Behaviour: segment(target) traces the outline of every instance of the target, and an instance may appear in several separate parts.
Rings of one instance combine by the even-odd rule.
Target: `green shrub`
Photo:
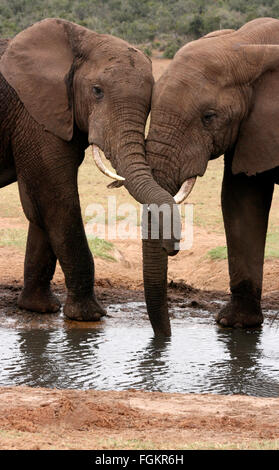
[[[145,47],[142,49],[144,53],[145,54],[149,57],[153,56],[152,55],[152,51],[150,47]]]
[[[57,17],[70,20],[101,33],[106,33],[118,36],[134,44],[154,43],[154,47],[158,49],[166,44],[164,57],[172,58],[179,47],[189,41],[197,38],[213,30],[227,28],[237,29],[246,22],[254,18],[270,16],[275,18],[279,16],[279,5],[278,0],[229,0],[163,0],[104,0],[0,0],[0,36],[12,36],[35,22],[48,17]]]
[[[172,59],[176,53],[179,49],[180,48],[180,44],[176,41],[175,41],[168,43],[168,44],[165,49],[163,55],[164,58]]]

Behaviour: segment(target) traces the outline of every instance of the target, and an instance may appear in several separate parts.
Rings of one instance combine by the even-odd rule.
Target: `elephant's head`
[[[8,82],[15,90],[29,113],[47,131],[66,141],[71,141],[76,128],[88,135],[88,143],[93,145],[95,159],[100,169],[111,176],[101,161],[98,148],[102,149],[119,176],[112,174],[115,178],[124,181],[124,185],[137,201],[144,204],[174,204],[173,198],[155,182],[145,158],[145,147],[144,134],[146,121],[149,113],[153,82],[151,62],[142,52],[120,39],[109,35],[98,34],[76,24],[60,19],[46,19],[33,25],[20,33],[12,39],[0,62],[0,70]],[[163,239],[163,246],[171,254],[175,253],[174,246],[177,241],[174,236],[169,239]]]
[[[248,23],[237,31],[228,30],[212,33],[205,37],[187,44],[180,49],[165,72],[154,86],[152,99],[150,128],[146,144],[146,157],[156,181],[173,195],[178,192],[176,199],[181,203],[190,191],[183,191],[188,185],[191,189],[196,178],[204,174],[209,160],[217,157],[229,150],[234,150],[232,165],[233,174],[242,172],[251,175],[268,170],[279,165],[279,138],[278,127],[279,109],[277,101],[277,94],[279,90],[279,45],[279,21],[268,17]],[[158,324],[167,322],[167,311],[165,289],[166,284],[167,258],[158,250],[144,242],[145,263],[144,268],[146,298],[150,316],[156,328]],[[157,286],[161,286],[161,298],[156,297]]]

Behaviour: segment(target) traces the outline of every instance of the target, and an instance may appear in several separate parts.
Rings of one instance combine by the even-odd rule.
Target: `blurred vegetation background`
[[[258,17],[263,17],[267,16],[279,18],[279,0],[154,0],[0,0],[0,37],[11,37],[21,30],[42,19],[49,17],[60,17],[87,27],[97,32],[113,34],[141,47],[147,55],[155,54],[162,57],[171,58],[182,45],[207,33],[214,30],[228,28],[238,28],[248,21]]]

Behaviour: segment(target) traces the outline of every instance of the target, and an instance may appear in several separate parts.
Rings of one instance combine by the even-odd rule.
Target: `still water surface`
[[[168,339],[154,339],[150,325],[146,317],[144,303],[131,303],[124,306],[114,305],[108,309],[111,316],[97,327],[67,328],[62,316],[54,328],[36,328],[12,327],[4,324],[0,329],[0,386],[22,385],[63,388],[110,390],[123,390],[131,388],[153,391],[193,393],[241,394],[270,397],[279,396],[279,330],[278,323],[266,322],[263,328],[251,331],[246,331],[220,328],[215,324],[212,314],[202,311],[193,315],[174,312],[172,323],[172,337]]]

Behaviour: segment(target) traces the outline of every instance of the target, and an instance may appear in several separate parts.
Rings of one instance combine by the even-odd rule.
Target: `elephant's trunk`
[[[119,174],[125,178],[124,184],[127,189],[134,198],[141,203],[149,206],[148,217],[144,217],[145,223],[148,221],[147,237],[143,239],[142,243],[143,249],[143,270],[145,297],[148,313],[155,336],[171,336],[171,331],[167,303],[167,271],[168,255],[172,255],[176,254],[178,250],[177,246],[181,228],[180,215],[178,208],[173,198],[168,191],[158,184],[154,179],[149,166],[147,162],[143,151],[144,141],[142,145],[138,148],[128,145],[126,149],[127,153],[127,157],[121,159],[121,163],[118,169]],[[151,223],[153,218],[152,207],[154,204],[159,207],[165,204],[166,210],[164,214],[164,220],[160,219],[160,239],[152,238],[152,228]],[[163,225],[169,227],[171,226],[174,232],[170,239],[164,239],[163,235],[164,229]]]
[[[154,169],[153,173],[155,181],[163,188],[173,195],[176,203],[178,204],[182,202],[187,198],[194,186],[198,172],[195,167],[196,164],[194,159],[189,159],[189,167],[187,173],[186,180],[181,182],[181,165],[179,159],[184,147],[184,134],[180,129],[184,129],[178,117],[169,111],[164,114],[152,110],[150,130],[146,143],[146,159],[148,164]],[[143,248],[144,264],[143,268],[145,296],[147,306],[148,314],[156,334],[162,334],[168,337],[171,333],[167,301],[167,281],[168,259],[157,240],[143,240]]]
[[[173,255],[177,253],[177,247],[181,229],[180,214],[175,201],[171,195],[168,187],[164,188],[154,178],[144,152],[144,141],[139,142],[138,138],[138,134],[134,134],[134,138],[130,137],[129,142],[124,143],[121,150],[117,153],[122,156],[117,167],[118,173],[125,178],[124,185],[133,197],[138,201],[143,204],[149,205],[150,211],[148,217],[144,217],[146,224],[146,218],[148,221],[148,237],[143,239],[142,243],[143,251],[143,270],[145,299],[150,320],[155,336],[171,336],[171,330],[167,302],[167,273],[168,255]],[[160,220],[160,239],[153,239],[151,235],[152,229],[151,223],[153,214],[152,207],[154,204],[158,206],[166,205],[166,211],[164,215],[164,225],[173,229],[172,236],[170,239],[164,239],[163,234],[162,217]],[[128,143],[137,141],[138,145]]]
[[[133,109],[135,110],[125,111],[126,119],[123,123],[119,118],[118,127],[116,121],[113,127],[116,130],[110,140],[110,145],[107,144],[108,154],[112,164],[122,178],[122,182],[130,194],[141,204],[148,205],[153,216],[152,221],[155,227],[153,233],[155,237],[159,234],[160,243],[169,255],[175,255],[179,250],[179,244],[181,229],[180,214],[173,197],[154,180],[151,170],[145,158],[145,148],[144,133],[146,114],[141,110]],[[158,227],[158,231],[156,231],[156,223]],[[119,122],[121,122],[121,127],[120,129]]]
[[[167,284],[168,258],[166,253],[159,244],[157,240],[143,239],[142,245],[143,253],[143,271],[145,298],[149,317],[155,334],[157,335],[170,336],[171,332],[167,301]],[[186,199],[195,184],[196,178],[192,178],[184,182],[174,199],[178,203],[180,203]]]
[[[168,311],[167,298],[167,280],[168,258],[167,254],[156,240],[146,239],[142,241],[143,259],[144,290],[147,309],[150,321],[156,336],[171,336],[171,329]]]
[[[119,186],[122,182],[128,191],[139,203],[150,206],[150,210],[153,216],[152,222],[158,228],[160,243],[169,255],[175,255],[179,250],[179,243],[181,231],[180,214],[173,197],[154,180],[151,170],[145,158],[145,146],[144,133],[147,116],[145,103],[136,104],[134,99],[130,105],[134,106],[129,108],[121,102],[117,101],[113,107],[115,111],[113,115],[113,119],[110,123],[106,137],[101,144],[102,149],[114,168],[117,170],[117,175],[111,172],[105,168],[95,148],[95,160],[100,170],[109,176],[121,181],[113,184],[112,187]],[[94,135],[92,130],[91,144],[97,143],[99,139],[94,139]],[[156,227],[153,232],[156,237]],[[94,129],[93,123],[91,128]]]
[[[143,240],[143,266],[145,294],[149,316],[155,334],[169,336],[171,332],[167,306],[167,261],[168,255],[173,255],[178,252],[181,229],[180,214],[175,201],[168,190],[155,181],[149,165],[145,157],[144,129],[146,116],[143,112],[134,110],[125,111],[126,122],[118,118],[111,127],[115,134],[107,138],[104,150],[118,174],[125,179],[121,181],[132,196],[140,203],[149,207],[149,216],[144,218],[148,223],[148,238]],[[156,237],[156,227],[157,223],[159,227],[159,236]],[[153,237],[153,225],[155,225],[155,237]],[[163,214],[158,211],[163,208]]]
[[[135,154],[131,152],[129,157],[121,159],[120,175],[125,177],[124,185],[132,196],[140,203],[149,206],[149,210],[151,215],[152,224],[152,236],[157,237],[157,233],[159,234],[160,243],[169,255],[175,255],[179,250],[179,243],[181,232],[181,226],[179,210],[172,196],[155,181],[152,175],[143,153],[139,153]],[[156,226],[160,229],[156,232]]]

